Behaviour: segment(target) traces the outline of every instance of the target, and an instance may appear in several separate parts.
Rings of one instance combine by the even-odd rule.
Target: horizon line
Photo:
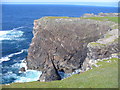
[[[100,2],[0,2],[3,3],[120,3],[115,1],[116,2],[102,2],[98,1]]]

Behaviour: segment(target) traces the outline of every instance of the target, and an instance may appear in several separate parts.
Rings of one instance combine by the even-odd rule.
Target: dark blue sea
[[[75,17],[79,17],[83,15],[85,13],[92,13],[97,14],[101,12],[106,13],[116,13],[118,12],[118,8],[116,7],[106,7],[90,6],[72,5],[42,5],[38,4],[34,5],[30,4],[26,5],[18,4],[3,4],[2,7],[2,16],[3,14],[2,21],[2,30],[0,30],[0,43],[2,46],[2,56],[0,60],[0,62],[2,65],[2,79],[1,83],[4,84],[6,84],[16,82],[23,82],[36,81],[39,77],[41,73],[40,71],[28,70],[27,71],[23,73],[18,70],[22,67],[25,67],[27,70],[26,64],[27,63],[23,62],[25,58],[27,55],[27,51],[31,42],[31,40],[33,36],[32,32],[33,26],[33,21],[36,19],[38,19],[45,16],[64,16]]]

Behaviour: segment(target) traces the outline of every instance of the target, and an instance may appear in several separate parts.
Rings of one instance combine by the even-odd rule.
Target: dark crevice
[[[53,59],[50,59],[55,70],[55,72],[60,78],[59,80],[61,80],[61,78],[59,74],[57,69],[53,61],[54,60],[54,56],[53,55]]]

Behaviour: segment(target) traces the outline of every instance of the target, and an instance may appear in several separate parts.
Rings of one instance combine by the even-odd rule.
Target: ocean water
[[[27,50],[28,52],[29,45],[33,36],[32,32],[33,26],[33,21],[36,19],[38,19],[45,16],[61,16],[78,17],[82,16],[85,13],[92,13],[97,14],[101,12],[106,13],[117,13],[118,11],[117,7],[107,7],[89,6],[71,5],[35,5],[31,4],[27,5],[17,4],[3,4],[2,6],[3,10],[2,13],[3,17],[2,18],[2,30],[0,30],[0,43],[2,46],[2,56],[0,59],[0,65],[2,69],[2,77],[1,84],[6,84],[16,82],[25,82],[34,81],[38,80],[38,79],[42,72],[33,70],[28,70],[27,71],[23,73],[18,70],[22,67],[24,67],[27,69],[26,64],[27,63],[23,62],[27,55]],[[60,75],[64,76],[63,74]],[[1,77],[1,73],[0,75]]]

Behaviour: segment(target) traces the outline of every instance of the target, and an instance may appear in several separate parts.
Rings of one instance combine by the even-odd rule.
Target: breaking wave
[[[7,67],[6,68],[8,72],[3,74],[2,79],[2,84],[5,84],[17,82],[21,83],[24,82],[37,81],[42,73],[41,71],[33,70],[27,70],[27,68],[26,64],[24,60],[23,59],[21,63],[17,63],[11,66]],[[24,67],[26,70],[26,72],[21,72],[19,71],[20,69],[21,68]]]
[[[13,53],[4,57],[3,56],[0,60],[0,64],[1,63],[4,61],[9,61],[11,57],[15,56],[13,55],[18,55],[24,53],[22,52],[27,51],[27,49],[24,49],[19,52]]]
[[[22,36],[24,32],[19,29],[25,28],[23,27],[17,27],[19,28],[15,28],[11,30],[4,31],[0,31],[0,40],[19,40],[21,38],[18,38]]]
[[[37,81],[42,73],[41,71],[31,70],[27,70],[27,71],[21,74],[21,76],[17,76],[17,79],[13,82],[26,82]]]
[[[23,67],[25,68],[26,72],[20,72],[20,71],[17,73],[21,75],[17,75],[15,76],[16,80],[13,82],[24,82],[37,81],[42,73],[41,71],[33,70],[27,70],[27,66],[25,61],[24,60],[20,63],[17,63],[12,66],[13,67],[18,67],[19,69]]]

